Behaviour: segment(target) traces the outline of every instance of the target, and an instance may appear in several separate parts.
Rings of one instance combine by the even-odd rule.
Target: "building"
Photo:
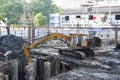
[[[120,0],[104,0],[105,3],[113,3],[120,2]]]
[[[95,31],[96,32],[96,36],[102,37],[101,36],[104,38],[108,38],[108,35],[110,39],[115,39],[116,41],[119,34],[120,36],[120,31],[119,33],[120,27],[120,6],[119,2],[120,2],[119,0],[117,0],[117,4],[115,1],[111,0],[93,0],[91,1],[96,1],[95,4],[90,2],[89,1],[90,5],[81,6],[80,8],[71,9],[67,9],[62,13],[59,15],[59,19],[60,27],[62,27],[63,30],[61,31],[72,33],[77,32],[87,34],[91,35],[89,34],[92,34],[90,33]],[[68,32],[67,30],[68,28]]]
[[[94,6],[89,8],[88,7],[84,7],[79,9],[70,9],[66,10],[61,14],[60,15],[60,21],[61,27],[76,27],[79,22],[79,26],[82,27],[101,27],[99,26],[104,27],[112,27],[118,25],[120,25],[120,6]],[[87,10],[90,9],[89,11]]]
[[[62,28],[62,32],[67,33],[74,33],[78,32],[80,33],[89,34],[89,36],[92,32],[96,32],[96,36],[102,37],[101,36],[104,38],[107,38],[109,36],[110,39],[118,39],[114,36],[117,36],[117,34],[116,30],[120,30],[120,5],[105,5],[99,6],[101,5],[95,5],[97,6],[88,7],[90,8],[86,7],[82,7],[79,9],[68,9],[64,11],[64,12],[59,15],[59,21],[60,25],[61,26],[57,27],[55,25],[56,29]],[[118,32],[118,35],[120,35],[120,32]],[[59,32],[61,31],[59,30],[58,30]]]
[[[48,15],[50,16],[49,22],[49,26],[52,27],[60,27],[60,23],[59,16],[60,18],[59,14],[52,14]]]
[[[54,0],[54,4],[55,4],[60,7],[64,9],[79,9],[80,8],[82,3],[89,2],[97,3],[98,4],[106,4],[104,5],[108,4],[111,5],[112,4],[116,4],[116,3],[120,4],[120,0]]]
[[[76,9],[75,8],[79,9],[80,8],[80,4],[84,2],[86,0],[54,0],[54,4],[55,4],[60,7],[64,9],[74,9],[72,8]]]

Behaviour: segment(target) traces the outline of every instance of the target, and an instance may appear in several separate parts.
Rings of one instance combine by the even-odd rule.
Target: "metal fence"
[[[94,29],[84,28],[80,29],[82,28],[78,29],[78,28],[62,27],[48,27],[44,28],[34,27],[10,27],[10,34],[17,36],[19,36],[25,38],[25,39],[29,39],[37,37],[41,37],[45,35],[49,32],[51,33],[54,32],[58,32],[66,34],[75,33],[80,33],[89,34],[89,33],[91,30],[96,32],[96,35],[95,36],[101,37],[101,35],[104,39],[105,38],[109,36],[109,38],[113,38],[114,40],[115,36],[115,30],[111,28],[104,29],[100,28],[102,29],[98,28]],[[0,27],[0,36],[8,35],[7,34],[7,29],[4,27]],[[120,35],[120,31],[118,31],[118,38]]]

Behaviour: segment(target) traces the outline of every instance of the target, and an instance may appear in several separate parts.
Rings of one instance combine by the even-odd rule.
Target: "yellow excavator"
[[[62,41],[68,45],[69,49],[73,49],[71,50],[68,51],[68,48],[67,51],[67,52],[71,51],[81,51],[87,54],[89,53],[87,52],[91,52],[92,55],[94,55],[94,54],[93,50],[86,48],[87,46],[87,41],[83,41],[82,43],[82,38],[83,36],[87,36],[87,34],[78,34],[80,33],[76,34],[78,33],[74,34],[67,35],[60,33],[51,33],[39,39],[37,40],[39,41],[34,42],[30,45],[28,45],[27,41],[24,42],[24,46],[23,47],[24,51],[24,55],[25,55],[27,61],[30,62],[31,60],[30,50],[28,49],[34,48],[51,40],[53,40],[58,39]],[[79,36],[81,40],[81,46],[77,47],[76,40]],[[66,50],[61,50],[60,48],[59,52],[60,54],[64,52],[62,51],[66,51]]]

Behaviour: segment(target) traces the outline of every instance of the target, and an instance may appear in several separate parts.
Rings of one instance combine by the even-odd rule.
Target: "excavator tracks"
[[[79,59],[84,59],[86,57],[94,56],[95,54],[93,50],[89,48],[78,48],[74,49],[59,49],[59,54],[62,55],[72,57]]]

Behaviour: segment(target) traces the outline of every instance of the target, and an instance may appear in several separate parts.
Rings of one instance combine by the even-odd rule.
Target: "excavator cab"
[[[75,33],[74,34],[70,34],[71,38],[71,40],[70,45],[71,43],[70,47],[72,48],[81,47],[87,47],[87,43],[86,40],[83,40],[83,36],[87,36],[87,34],[81,34],[77,33],[79,34]]]
[[[91,39],[87,39],[87,46],[92,47],[101,47],[102,45],[102,40],[98,37],[94,37]]]

